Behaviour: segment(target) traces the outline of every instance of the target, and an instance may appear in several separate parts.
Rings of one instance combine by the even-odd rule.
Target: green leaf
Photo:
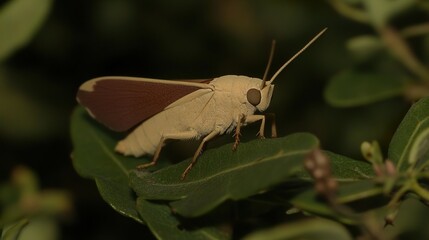
[[[224,146],[217,149],[212,149],[202,154],[197,163],[184,181],[180,181],[180,176],[190,161],[185,161],[170,167],[162,169],[152,174],[142,174],[137,173],[131,174],[131,186],[139,196],[146,199],[179,200],[171,204],[176,212],[184,216],[199,216],[209,211],[228,199],[239,200],[263,191],[276,184],[283,182],[295,173],[302,165],[302,161],[308,152],[318,146],[318,141],[313,135],[306,133],[297,133],[282,138],[258,140],[240,144],[237,150],[233,152],[230,144]]]
[[[356,160],[342,155],[327,151],[325,151],[329,158],[331,164],[332,174],[335,179],[340,182],[350,182],[373,178],[374,174],[372,166],[368,162]],[[303,167],[297,174],[301,179],[310,180],[312,179],[306,170]]]
[[[370,57],[380,50],[384,48],[384,46],[380,38],[373,35],[360,35],[362,36],[357,36],[349,39],[346,44],[347,48],[357,59],[364,60],[368,59]]]
[[[371,164],[365,161],[361,161],[357,160],[338,154],[331,152],[326,152],[331,161],[332,174],[334,178],[338,181],[343,182],[350,182],[368,179],[372,179],[375,175]]]
[[[324,94],[326,101],[333,106],[338,107],[350,107],[363,105],[382,100],[395,96],[398,96],[402,94],[404,90],[404,84],[401,79],[397,76],[381,74],[381,73],[359,71],[354,69],[350,69],[335,76],[331,79],[326,88]]]
[[[75,169],[81,176],[94,179],[102,197],[107,202],[117,211],[124,215],[132,218],[137,221],[142,222],[136,210],[136,198],[132,190],[129,186],[129,182],[128,173],[131,169],[135,169],[136,165],[141,164],[141,160],[120,156],[113,151],[116,141],[115,137],[110,134],[90,118],[83,108],[77,107],[73,114],[71,122],[71,133],[74,149],[72,156]]]
[[[417,156],[413,153],[411,157],[410,152],[413,147],[416,143],[417,137],[429,128],[429,98],[422,98],[416,103],[412,106],[400,124],[395,133],[390,143],[388,153],[388,157],[394,162],[396,166],[399,171],[405,171],[410,166],[410,162],[416,161],[416,159],[410,159],[410,157],[415,158]]]
[[[40,27],[46,18],[52,5],[52,0],[14,0],[12,1],[7,1],[0,10],[0,61],[5,59],[15,51],[26,44]]]
[[[426,164],[429,160],[429,128],[427,128],[421,132],[416,138],[411,147],[408,162],[410,165],[415,166],[417,167],[426,165]]]
[[[30,221],[20,233],[18,240],[55,240],[60,239],[60,228],[59,224],[55,218],[51,216],[46,216],[41,215],[37,216],[34,216],[28,220]]]
[[[169,206],[165,204],[151,202],[139,197],[137,203],[137,208],[141,216],[157,239],[182,239],[186,240],[191,239],[229,239],[231,238],[228,233],[220,231],[218,228],[212,227],[208,227],[182,224],[177,217],[173,215]]]
[[[344,204],[348,204],[362,200],[367,200],[370,198],[377,196],[381,196],[383,193],[383,189],[382,185],[370,180],[362,181],[341,185],[337,193],[337,199],[338,203]],[[335,217],[337,215],[327,203],[312,189],[299,194],[291,200],[291,203],[300,209],[309,212],[322,215],[327,216]],[[372,201],[364,206],[365,208],[369,208],[379,204],[379,202]]]
[[[297,221],[289,224],[285,224],[269,229],[258,231],[249,235],[244,238],[246,240],[264,240],[268,239],[273,240],[298,239],[331,240],[333,239],[338,240],[351,240],[352,238],[346,229],[341,225],[333,221],[328,220],[324,219],[317,218],[307,220]]]
[[[1,240],[14,240],[18,239],[19,236],[23,229],[27,226],[29,222],[28,219],[23,219],[14,223],[10,224],[4,228],[1,236]]]
[[[363,2],[371,19],[372,24],[376,27],[382,27],[387,24],[390,19],[396,15],[407,10],[411,6],[417,2],[417,0],[375,0],[377,1],[371,0],[363,0]]]

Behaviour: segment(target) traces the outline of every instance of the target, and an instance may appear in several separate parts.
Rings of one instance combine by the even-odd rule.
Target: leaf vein
[[[171,187],[188,185],[195,184],[203,183],[208,181],[219,176],[227,174],[231,172],[244,169],[248,167],[275,160],[280,158],[285,157],[296,155],[297,155],[308,152],[310,150],[308,149],[301,149],[303,150],[298,150],[285,153],[282,149],[276,154],[272,156],[249,162],[245,164],[234,166],[236,167],[229,168],[202,179],[196,180],[190,182],[184,183],[183,182],[168,184],[155,184],[151,183],[151,186],[155,187],[158,186],[169,186]]]
[[[95,140],[100,146],[103,152],[107,155],[109,159],[111,159],[113,163],[117,165],[122,171],[124,175],[128,177],[128,171],[122,163],[112,154],[110,150],[105,144],[98,136],[93,129],[91,132],[91,134]]]

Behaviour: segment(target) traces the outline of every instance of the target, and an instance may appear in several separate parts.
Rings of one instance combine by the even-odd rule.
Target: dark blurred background
[[[70,156],[73,149],[69,134],[70,116],[76,105],[75,94],[80,84],[94,77],[109,75],[121,75],[168,79],[208,78],[231,74],[263,77],[272,38],[278,41],[270,76],[287,60],[323,28],[328,27],[328,31],[276,79],[276,87],[269,111],[276,114],[278,131],[280,136],[300,131],[310,132],[318,136],[325,149],[360,159],[359,146],[363,140],[379,140],[384,152],[397,126],[410,105],[399,97],[361,107],[343,109],[330,107],[323,98],[323,90],[327,82],[332,76],[353,63],[353,59],[345,48],[346,39],[356,35],[374,32],[370,26],[357,23],[341,16],[325,1],[300,1],[296,0],[276,1],[255,0],[181,1],[104,0],[82,1],[61,0],[53,2],[46,19],[28,43],[0,63],[0,173],[1,181],[7,181],[14,166],[25,165],[34,170],[40,180],[42,188],[64,189],[70,192],[74,203],[74,210],[69,218],[60,222],[61,239],[128,239],[135,235],[144,238],[150,236],[146,227],[116,213],[101,198],[93,181],[82,178],[74,171]],[[245,141],[253,139],[257,131],[257,126],[249,126],[243,132]],[[232,141],[231,136],[225,136],[215,142],[213,146]],[[179,143],[174,143],[167,151],[177,151]],[[0,7],[4,6],[10,1],[0,1]],[[180,153],[185,157],[190,157],[189,153]]]

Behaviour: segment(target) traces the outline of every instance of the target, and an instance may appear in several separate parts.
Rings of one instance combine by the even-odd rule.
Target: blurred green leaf
[[[392,97],[401,95],[404,90],[404,84],[400,76],[388,75],[372,72],[365,72],[351,69],[338,74],[331,79],[326,88],[324,94],[326,101],[333,106],[340,107],[352,107],[367,104]]]
[[[377,1],[371,0],[363,0],[363,1],[371,19],[372,24],[376,27],[381,27],[387,24],[388,21],[396,15],[406,10],[417,2],[417,0],[375,0]]]
[[[1,236],[1,240],[14,240],[18,239],[19,235],[28,224],[29,223],[28,219],[23,219],[21,220],[10,224],[4,228]]]
[[[244,238],[246,240],[285,240],[289,239],[326,240],[351,240],[352,238],[344,226],[333,221],[328,220],[324,219],[316,218],[313,219],[298,221],[289,224],[285,224],[269,229],[261,230],[256,232],[249,235]]]
[[[363,3],[361,2],[365,0],[341,0],[344,2],[348,4],[358,4]]]
[[[0,229],[6,225],[17,221],[26,217],[31,217],[29,221],[33,221],[35,216],[65,216],[72,212],[73,204],[69,192],[62,190],[46,189],[40,190],[38,184],[38,179],[35,173],[29,168],[22,166],[18,166],[13,169],[10,182],[0,186]]]
[[[331,164],[332,174],[335,179],[340,182],[350,182],[373,178],[374,174],[371,164],[365,161],[361,161],[350,158],[342,155],[327,151],[325,151],[329,158]],[[303,167],[297,174],[299,178],[307,180],[311,180],[312,179],[306,170]]]
[[[185,161],[173,166],[162,169],[152,174],[141,174],[137,173],[131,174],[131,185],[136,192],[138,196],[146,199],[177,200],[171,204],[175,211],[184,216],[199,216],[211,210],[228,199],[237,200],[245,198],[263,191],[276,184],[283,182],[299,170],[307,153],[318,146],[318,140],[313,135],[306,133],[297,133],[282,138],[257,140],[246,143],[241,143],[237,150],[233,152],[230,144],[214,149],[205,152],[183,182],[179,177],[190,161]]]
[[[379,50],[384,48],[384,46],[381,40],[377,37],[373,35],[360,35],[362,36],[357,36],[349,39],[346,44],[348,50],[358,59],[363,60],[367,59]]]
[[[7,1],[0,10],[0,62],[10,56],[13,52],[26,44],[41,26],[48,14],[52,4],[52,0],[14,0],[12,1]]]
[[[116,141],[113,136],[103,129],[90,118],[83,108],[77,107],[72,115],[71,124],[71,133],[74,149],[72,154],[73,164],[76,170],[81,176],[93,179],[95,180],[101,195],[116,211],[137,221],[142,222],[136,210],[136,198],[132,190],[129,186],[128,172],[136,167],[136,165],[141,164],[141,160],[133,158],[127,158],[117,154],[113,151]]]
[[[428,220],[429,212],[429,208],[421,201],[413,198],[405,199],[401,205],[399,212],[395,219],[394,226],[388,226],[384,229],[386,234],[389,238],[387,239],[407,239],[422,240],[429,239],[429,230],[428,232],[429,224]]]
[[[412,106],[400,124],[395,133],[390,143],[388,153],[388,158],[392,160],[396,165],[397,169],[400,171],[404,171],[410,166],[410,162],[410,157],[417,157],[417,155],[410,156],[410,152],[413,147],[416,143],[418,136],[429,128],[429,98],[422,98],[416,103]],[[411,161],[415,161],[418,159],[415,159]]]
[[[137,203],[137,208],[141,216],[157,239],[182,239],[186,240],[190,239],[229,239],[231,238],[228,233],[224,232],[217,228],[213,227],[208,227],[182,224],[177,217],[173,215],[169,206],[165,204],[157,203],[153,203],[142,198],[138,198]]]
[[[343,204],[348,204],[362,200],[368,201],[369,198],[383,195],[383,190],[382,185],[370,180],[365,180],[367,181],[362,181],[346,184],[341,185],[337,193],[337,199],[338,203]],[[320,215],[324,216],[328,216],[335,217],[338,215],[328,204],[325,200],[318,195],[313,189],[304,192],[298,195],[291,200],[291,203],[299,209]],[[381,203],[375,201],[366,202],[363,207],[366,209],[377,206]]]
[[[57,223],[55,218],[48,217],[44,216],[39,216],[37,217],[32,217],[29,221],[28,225],[25,226],[19,235],[18,240],[56,240],[60,239],[60,233],[59,224]]]

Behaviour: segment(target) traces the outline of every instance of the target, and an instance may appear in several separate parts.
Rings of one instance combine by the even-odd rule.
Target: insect
[[[254,122],[261,121],[260,129],[258,135],[264,138],[264,132],[266,116],[255,112],[264,112],[269,106],[274,88],[273,82],[280,72],[320,36],[327,29],[324,29],[311,40],[289,60],[267,81],[267,76],[274,52],[274,40],[269,60],[263,79],[232,75],[227,75],[212,79],[198,80],[184,80],[180,81],[145,78],[114,76],[101,77],[89,80],[81,85],[77,94],[77,101],[84,106],[90,115],[98,121],[114,131],[126,131],[133,129],[125,138],[117,143],[115,150],[120,153],[127,156],[131,155],[137,157],[145,155],[154,155],[150,163],[139,165],[137,169],[143,169],[156,164],[162,148],[168,140],[182,140],[203,138],[196,151],[191,162],[182,175],[183,180],[196,162],[206,143],[216,136],[232,132],[235,128],[235,141],[233,145],[233,151],[238,147],[241,127]]]

